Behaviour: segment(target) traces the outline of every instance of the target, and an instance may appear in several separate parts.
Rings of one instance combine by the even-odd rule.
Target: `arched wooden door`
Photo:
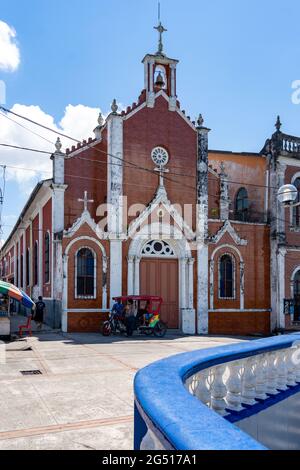
[[[179,329],[179,312],[178,265],[178,259],[149,258],[142,258],[140,265],[140,295],[160,295],[163,299],[163,303],[161,313],[161,319],[167,323],[169,328]]]

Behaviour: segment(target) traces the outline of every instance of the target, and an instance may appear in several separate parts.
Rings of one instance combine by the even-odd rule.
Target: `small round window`
[[[157,147],[153,149],[151,155],[152,160],[158,167],[162,167],[166,165],[167,165],[168,161],[169,161],[169,157],[168,153],[164,148],[160,147]]]

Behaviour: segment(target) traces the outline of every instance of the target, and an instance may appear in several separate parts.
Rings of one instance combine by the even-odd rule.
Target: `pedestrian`
[[[38,300],[35,304],[34,320],[37,324],[37,328],[41,331],[42,327],[44,316],[45,306],[46,308],[45,302],[44,304],[43,299],[41,295],[40,297],[39,295]]]

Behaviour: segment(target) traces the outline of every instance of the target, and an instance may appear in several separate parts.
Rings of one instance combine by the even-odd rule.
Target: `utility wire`
[[[56,130],[50,128],[38,122],[19,114],[12,111],[0,105],[0,109],[8,113],[12,114],[33,124],[56,134],[69,139],[77,143],[83,144],[82,142],[75,138]],[[153,174],[158,174],[153,170],[141,166],[105,151],[86,143],[85,146],[105,155],[118,160],[122,162],[120,166],[124,165],[124,163],[128,166],[134,167],[141,170],[149,172]],[[255,186],[265,188],[270,188],[270,186],[262,185],[257,185],[253,183],[238,182],[229,180],[225,180],[226,182],[235,184],[244,185]],[[187,175],[180,173],[169,172],[169,174],[173,174],[175,176],[186,177],[190,177],[196,179],[196,176],[191,175]],[[164,179],[180,184],[182,186],[189,187],[181,182],[170,178],[164,175]],[[16,120],[9,119],[17,124],[19,124]],[[44,139],[44,137],[39,135],[40,134],[34,134]],[[0,114],[8,118],[9,117],[2,113]],[[84,157],[73,156],[79,158],[84,159]],[[26,130],[32,131],[26,128]],[[47,142],[54,143],[49,141]]]

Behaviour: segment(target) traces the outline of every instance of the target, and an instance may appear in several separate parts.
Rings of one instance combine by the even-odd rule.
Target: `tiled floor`
[[[213,347],[242,340],[237,338],[205,337],[186,337],[170,333],[163,339],[142,337],[124,338],[105,338],[98,334],[64,334],[45,330],[31,338],[16,341],[6,345],[6,359],[0,365],[1,404],[0,411],[0,449],[131,449],[133,440],[133,378],[138,369],[156,360],[175,354],[196,349]],[[41,375],[23,376],[20,371],[38,369],[43,373]]]

